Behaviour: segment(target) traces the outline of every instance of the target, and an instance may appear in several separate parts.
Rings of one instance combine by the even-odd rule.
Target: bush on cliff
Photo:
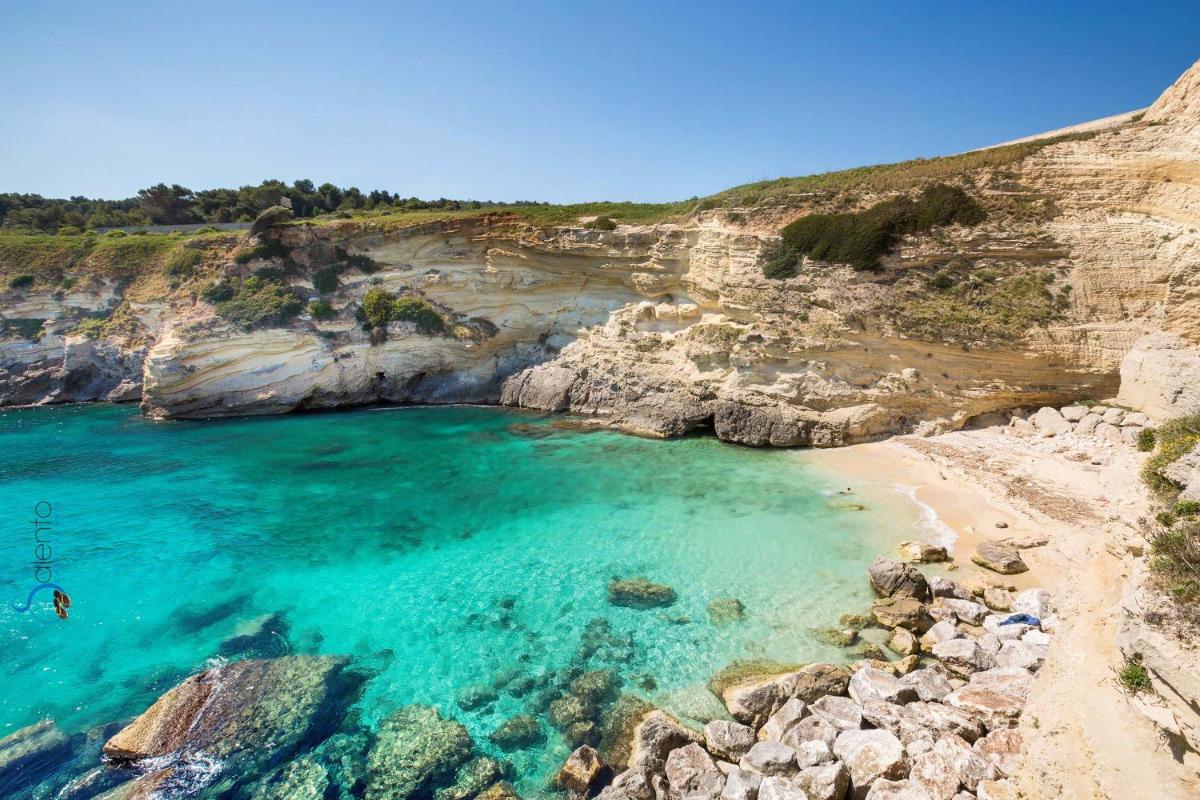
[[[313,274],[313,283],[315,290],[323,294],[332,292],[337,289],[339,284],[338,277],[338,271],[336,267],[330,266],[319,270]]]
[[[803,256],[821,261],[846,264],[858,270],[878,271],[880,259],[902,235],[927,231],[935,227],[953,224],[976,225],[987,216],[982,207],[960,188],[936,183],[924,189],[916,200],[905,197],[889,199],[859,212],[812,214],[801,218],[783,228],[781,242],[768,256],[763,268],[766,277],[780,279],[794,276]]]
[[[600,216],[585,224],[585,228],[593,230],[608,231],[614,231],[617,227],[617,223],[611,217],[605,216]]]
[[[1173,495],[1180,488],[1162,473],[1165,469],[1187,453],[1200,442],[1200,414],[1169,421],[1155,429],[1156,446],[1153,453],[1144,464],[1142,471],[1143,481],[1156,492],[1162,495]]]
[[[301,311],[302,303],[290,289],[277,282],[253,276],[241,281],[229,281],[208,287],[200,294],[204,299],[214,304],[217,314],[233,323],[249,328],[283,324],[295,317]]]
[[[410,295],[398,297],[392,293],[382,289],[376,288],[367,292],[363,301],[363,311],[369,325],[373,327],[382,327],[393,321],[408,321],[414,323],[420,333],[428,334],[441,333],[445,328],[445,321],[433,306],[422,297]]]
[[[167,274],[171,276],[185,278],[193,275],[196,267],[202,263],[203,259],[202,253],[198,250],[190,248],[183,248],[171,256],[166,263],[165,270]]]
[[[334,315],[334,311],[331,305],[328,301],[322,299],[320,300],[314,300],[310,301],[307,307],[307,311],[313,319],[321,321],[332,319]]]

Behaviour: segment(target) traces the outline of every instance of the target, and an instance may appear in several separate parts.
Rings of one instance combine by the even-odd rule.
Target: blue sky
[[[302,177],[428,198],[663,201],[703,195],[747,181],[956,152],[1147,105],[1200,55],[1200,3],[1020,2],[620,2],[307,2],[0,2],[0,190],[122,198],[161,180],[197,189]]]

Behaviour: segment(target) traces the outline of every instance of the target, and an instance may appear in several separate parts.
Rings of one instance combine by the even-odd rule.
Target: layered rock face
[[[661,437],[709,427],[723,440],[753,445],[838,445],[899,432],[949,430],[993,410],[1115,395],[1124,358],[1144,339],[1126,370],[1138,376],[1122,394],[1154,417],[1184,412],[1179,392],[1163,384],[1200,365],[1200,272],[1196,227],[1200,220],[1200,120],[1194,67],[1139,119],[1085,138],[1050,144],[1007,169],[982,169],[962,178],[993,208],[1033,201],[1046,211],[1037,215],[995,214],[975,228],[951,227],[904,239],[877,274],[805,259],[796,277],[781,281],[764,278],[761,266],[780,225],[820,205],[705,211],[682,223],[593,230],[578,226],[538,227],[506,217],[452,219],[395,230],[333,225],[283,228],[280,238],[300,267],[320,264],[336,250],[369,259],[379,270],[345,275],[331,299],[335,317],[246,332],[220,322],[206,303],[179,297],[130,311],[144,325],[143,408],[161,418],[265,414],[375,402],[481,402],[579,414],[596,423]],[[1043,273],[1064,302],[1052,320],[1003,335],[949,326],[960,309],[950,305],[913,326],[911,305],[931,271],[962,264],[1003,275],[997,284]],[[72,344],[43,339],[38,345],[0,351],[0,403],[47,402],[137,396],[140,355],[121,343],[95,343],[78,370],[67,367]],[[390,323],[385,338],[355,322],[355,311],[371,288],[424,296],[450,324],[444,334],[426,335],[409,323]],[[986,312],[1009,319],[1003,298]],[[1161,343],[1146,336],[1171,337],[1169,359]],[[288,279],[303,292],[306,278]]]

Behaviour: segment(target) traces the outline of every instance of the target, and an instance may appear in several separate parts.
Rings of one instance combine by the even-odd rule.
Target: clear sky
[[[0,1],[0,190],[117,198],[162,180],[198,189],[302,177],[429,198],[664,201],[703,195],[747,181],[956,152],[1145,106],[1200,56],[1200,3],[918,0],[795,2],[517,2],[253,2]]]

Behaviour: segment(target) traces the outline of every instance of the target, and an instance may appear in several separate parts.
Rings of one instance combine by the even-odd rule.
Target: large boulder
[[[940,701],[954,689],[941,669],[923,668],[909,673],[901,678],[901,683],[913,689],[921,701]]]
[[[850,680],[848,689],[850,697],[861,706],[871,700],[883,700],[891,703],[902,704],[916,699],[917,695],[915,690],[893,674],[879,669],[865,667],[856,671]]]
[[[1024,613],[1039,619],[1049,616],[1052,610],[1050,593],[1040,588],[1033,588],[1018,593],[1011,605],[1012,613]]]
[[[944,699],[945,703],[970,713],[982,720],[990,729],[1005,727],[1020,714],[1027,700],[1032,684],[1032,676],[1028,671],[1018,668],[995,668],[972,675],[968,683],[954,690]]]
[[[875,782],[865,796],[865,800],[931,800],[931,796],[927,791],[924,785],[917,781],[906,779],[897,781],[882,779]]]
[[[940,753],[931,750],[912,756],[909,776],[911,780],[919,783],[932,800],[952,800],[958,791],[961,784],[953,764]]]
[[[694,743],[675,749],[668,756],[665,766],[665,772],[671,796],[680,800],[684,798],[714,800],[720,796],[725,784],[725,777],[705,750],[698,743]]]
[[[954,598],[943,598],[937,601],[937,605],[950,610],[959,621],[978,627],[989,613],[989,609],[985,605],[971,601]]]
[[[879,555],[868,568],[868,574],[873,590],[882,597],[909,597],[924,601],[929,595],[929,584],[920,571],[910,565]]]
[[[972,561],[980,566],[1002,574],[1015,574],[1027,571],[1028,567],[1021,558],[1017,550],[994,541],[984,541],[978,545],[972,557]]]
[[[932,654],[942,662],[944,666],[953,673],[962,677],[967,677],[974,673],[988,669],[994,666],[993,659],[979,644],[975,639],[958,638],[944,641],[937,644],[932,648]]]
[[[1048,649],[1046,645],[1033,644],[1022,640],[1008,640],[1003,643],[994,660],[997,667],[1017,667],[1029,670],[1034,672],[1041,667],[1046,657]]]
[[[760,783],[758,794],[758,800],[808,800],[807,796],[802,787],[794,777],[777,775],[763,777]]]
[[[640,609],[670,606],[677,600],[677,594],[671,587],[652,582],[642,576],[624,579],[613,579],[608,585],[608,600],[611,605]]]
[[[721,794],[721,800],[756,800],[762,778],[760,774],[735,767],[728,772],[723,790]]]
[[[739,760],[739,767],[744,770],[758,773],[765,776],[774,775],[790,775],[795,773],[798,769],[795,749],[783,743],[771,741],[762,741],[757,743]]]
[[[322,732],[335,726],[346,707],[355,699],[363,678],[345,671],[349,659],[331,656],[289,656],[277,659],[238,661],[193,675],[160,697],[151,707],[106,742],[103,753],[118,764],[167,756],[180,757],[200,752],[219,759],[237,753],[246,753],[275,762],[294,751],[303,741],[319,738]]]
[[[993,766],[999,775],[1008,776],[1015,774],[1021,762],[1022,736],[1016,729],[1002,728],[991,732],[975,741],[972,747],[974,751]]]
[[[381,723],[374,743],[367,755],[366,800],[404,800],[419,792],[429,793],[433,787],[455,773],[470,757],[473,749],[473,742],[467,730],[456,721],[443,719],[436,708],[412,705],[400,709]]]
[[[843,668],[833,664],[816,663],[808,665],[796,671],[771,676],[754,678],[724,688],[721,697],[731,715],[740,722],[757,727],[761,726],[790,700],[797,699],[807,703],[829,694],[838,695],[845,694],[850,674]]]
[[[951,560],[946,547],[916,540],[901,541],[897,546],[897,550],[903,561],[911,563],[936,563],[945,562]]]
[[[812,714],[824,720],[839,731],[862,728],[862,715],[860,705],[854,700],[848,697],[832,696],[826,696],[816,701],[809,707]]]
[[[666,760],[672,750],[702,741],[702,735],[684,726],[675,718],[660,710],[655,710],[647,715],[634,730],[633,743],[628,765],[630,769],[649,774],[661,774],[665,768]]]
[[[843,800],[849,788],[849,772],[842,762],[832,761],[832,762],[805,768],[795,777],[795,782],[803,789],[808,800]]]
[[[905,718],[927,732],[930,736],[937,737],[948,735],[958,736],[969,742],[973,742],[983,735],[984,729],[981,723],[972,715],[960,709],[937,702],[917,701],[904,706],[901,712]]]
[[[937,740],[932,751],[942,756],[953,768],[960,782],[970,791],[975,791],[980,781],[996,779],[996,772],[991,763],[976,753],[964,739],[955,735],[946,735]]]
[[[907,773],[904,747],[896,736],[886,730],[845,730],[838,736],[833,749],[835,756],[844,763],[850,775],[852,797],[856,800],[864,800],[872,783],[879,779],[902,779]]]
[[[1043,407],[1031,416],[1030,420],[1036,430],[1044,436],[1054,436],[1071,431],[1071,425],[1056,408],[1048,407]]]
[[[810,716],[801,720],[790,728],[782,737],[782,742],[799,752],[804,749],[805,743],[813,741],[823,742],[831,750],[839,731],[820,717]]]
[[[728,720],[712,720],[705,725],[704,736],[707,749],[714,755],[726,761],[736,763],[757,741],[756,731],[752,727]]]
[[[782,741],[783,736],[808,713],[806,702],[794,698],[789,700],[767,719],[766,723],[762,725],[757,734],[758,740],[767,740]]]
[[[875,601],[871,608],[871,615],[880,626],[887,628],[903,627],[912,630],[919,630],[925,625],[927,606],[916,598],[896,596]]]

